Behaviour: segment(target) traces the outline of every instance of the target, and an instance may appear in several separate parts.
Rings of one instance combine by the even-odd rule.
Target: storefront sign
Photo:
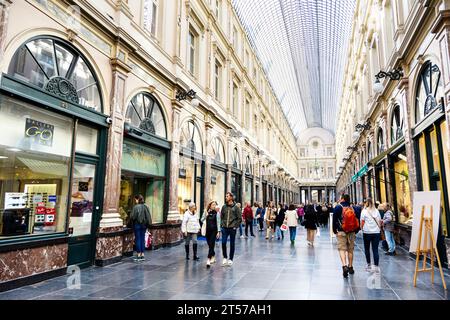
[[[53,143],[54,127],[53,125],[48,124],[28,118],[26,119],[25,136],[26,138],[32,141],[32,143],[38,144],[51,147]]]
[[[137,144],[129,141],[125,141],[123,146],[122,170],[129,170],[135,172],[139,172],[147,174],[161,177],[165,176],[166,155],[164,151]]]
[[[358,172],[358,173],[353,176],[352,178],[352,182],[356,182],[358,179],[359,178],[364,176],[368,171],[368,166],[367,164],[361,168]]]

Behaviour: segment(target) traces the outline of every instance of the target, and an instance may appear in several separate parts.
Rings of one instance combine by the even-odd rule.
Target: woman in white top
[[[288,211],[286,212],[285,217],[284,223],[289,227],[291,244],[293,245],[295,244],[296,232],[296,231],[298,223],[297,217],[298,218],[295,205],[291,204],[289,207]]]
[[[198,215],[196,213],[197,209],[195,203],[190,203],[187,211],[185,212],[181,228],[185,238],[185,242],[186,260],[189,260],[189,252],[190,242],[192,239],[193,245],[193,258],[196,262],[201,259],[197,256],[197,235],[200,230],[200,224]]]
[[[379,211],[375,207],[372,199],[368,198],[365,203],[365,207],[362,211],[361,216],[361,227],[363,234],[365,253],[367,264],[366,271],[372,271],[379,272],[379,255],[378,250],[380,239],[380,235],[382,224],[381,217]],[[372,269],[371,267],[370,246],[372,246],[372,250],[374,259],[374,266]]]

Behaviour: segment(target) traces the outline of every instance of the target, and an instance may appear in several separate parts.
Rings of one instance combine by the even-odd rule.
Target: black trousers
[[[206,235],[205,235],[209,249],[208,255],[208,259],[213,258],[211,257],[215,256],[215,244],[218,230],[214,231],[214,230],[211,231],[207,230]]]
[[[370,248],[371,246],[374,259],[374,263],[377,267],[379,264],[379,255],[378,250],[380,239],[380,233],[376,233],[378,234],[363,234],[364,247],[365,251],[366,260],[369,265],[371,263]]]
[[[261,232],[264,228],[264,223],[263,225],[264,221],[264,218],[258,218],[260,230]]]
[[[248,236],[248,228],[250,227],[251,236],[254,236],[253,229],[253,221],[246,221],[245,230],[245,235]]]

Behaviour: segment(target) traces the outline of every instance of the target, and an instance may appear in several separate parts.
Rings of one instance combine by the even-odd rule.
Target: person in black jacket
[[[227,192],[226,197],[226,204],[222,207],[221,214],[222,245],[223,259],[222,266],[233,266],[233,261],[235,249],[235,241],[237,229],[242,222],[242,217],[241,212],[234,201],[234,196],[231,192]],[[227,242],[229,236],[230,238],[230,257],[228,261],[227,248]]]
[[[308,246],[313,246],[314,244],[314,240],[317,228],[318,220],[317,211],[316,213],[315,205],[310,204],[305,207],[304,225],[307,230],[307,240]]]
[[[220,238],[220,233],[219,229],[220,223],[220,215],[216,209],[217,205],[217,201],[211,201],[208,205],[206,210],[206,214],[203,215],[202,220],[203,223],[206,223],[206,233],[205,235],[209,249],[207,264],[207,268],[216,262],[215,255],[215,241]]]
[[[286,211],[284,206],[280,203],[279,202],[279,207],[277,211],[275,220],[275,224],[277,239],[279,240],[282,238],[284,241],[284,233],[281,229],[282,224],[283,225],[285,217],[285,213]]]
[[[135,239],[137,255],[134,259],[136,261],[144,261],[145,259],[144,255],[145,245],[145,233],[147,229],[151,224],[151,215],[148,207],[145,205],[143,196],[139,194],[134,197],[136,205],[133,207],[130,219],[133,225],[135,235]]]

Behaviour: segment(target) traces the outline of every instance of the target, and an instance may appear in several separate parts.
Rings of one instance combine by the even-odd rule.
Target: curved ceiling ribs
[[[233,0],[233,4],[237,13],[264,68],[270,82],[277,96],[295,134],[308,127],[322,127],[334,133],[340,91],[342,90],[343,75],[356,0]]]

